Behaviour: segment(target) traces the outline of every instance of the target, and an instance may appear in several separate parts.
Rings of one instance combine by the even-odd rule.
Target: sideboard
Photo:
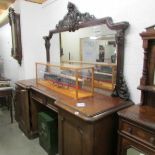
[[[99,94],[94,94],[94,96],[88,98],[77,100],[71,98],[53,91],[43,86],[36,84],[36,81],[32,79],[33,80],[28,80],[18,81],[16,84],[16,95],[15,116],[20,128],[30,140],[38,135],[38,129],[37,116],[38,112],[43,111],[55,111],[58,115],[58,141],[59,155],[112,155],[116,154],[117,142],[117,134],[118,120],[117,111],[122,109],[128,107],[133,104],[131,101],[125,101],[117,97],[113,97]],[[82,107],[78,106],[82,102]]]

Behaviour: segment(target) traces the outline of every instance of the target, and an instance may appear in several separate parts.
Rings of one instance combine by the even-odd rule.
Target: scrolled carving
[[[117,44],[122,44],[124,41],[124,33],[121,29],[119,32],[118,30],[115,36],[115,39]]]
[[[12,22],[16,23],[15,22],[15,18],[16,14],[13,8],[10,7],[9,9],[9,13],[8,16],[10,25],[12,25]]]
[[[128,100],[129,100],[130,95],[129,94],[128,88],[126,82],[122,73],[121,72],[119,78],[118,83],[115,88],[115,89],[112,94],[113,97],[118,97],[118,96],[123,99]]]
[[[80,12],[77,8],[73,3],[69,2],[67,8],[68,8],[68,12],[64,17],[62,21],[61,19],[57,25],[56,24],[56,29],[69,29],[69,31],[74,31],[79,29],[79,24],[83,22],[88,21],[95,19],[95,17],[94,16],[89,14],[90,13],[80,13]]]

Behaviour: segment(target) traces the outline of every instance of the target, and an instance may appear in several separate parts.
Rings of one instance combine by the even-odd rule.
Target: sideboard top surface
[[[27,89],[31,89],[36,91],[47,96],[47,97],[52,98],[55,100],[55,106],[56,106],[61,109],[63,109],[69,111],[69,112],[82,117],[83,119],[92,120],[90,121],[98,119],[107,115],[115,112],[121,109],[131,105],[134,104],[130,101],[125,101],[117,97],[113,97],[105,95],[95,93],[93,97],[86,98],[77,100],[58,93],[52,90],[41,85],[38,84],[37,85],[35,80],[21,80],[23,81],[18,81],[16,84],[23,87]],[[78,108],[77,103],[83,103],[86,105],[83,107],[79,107]]]
[[[147,105],[143,106],[135,105],[133,106],[129,106],[131,107],[122,110],[118,112],[118,115],[126,119],[128,119],[138,123],[141,125],[147,126],[148,127],[152,129],[155,129],[155,108]]]

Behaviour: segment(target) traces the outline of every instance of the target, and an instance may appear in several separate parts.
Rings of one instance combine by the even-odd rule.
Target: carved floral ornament
[[[68,11],[68,12],[64,17],[62,21],[61,19],[57,25],[56,24],[56,29],[66,29],[66,28],[70,30],[68,31],[74,31],[78,29],[79,28],[79,24],[87,21],[90,21],[96,18],[94,16],[89,14],[90,13],[80,13],[76,6],[73,3],[69,2],[67,7]]]

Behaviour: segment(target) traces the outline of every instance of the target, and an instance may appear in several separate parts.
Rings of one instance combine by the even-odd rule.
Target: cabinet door
[[[28,90],[21,87],[18,87],[17,85],[16,92],[16,101],[15,112],[16,120],[18,121],[20,129],[21,128],[27,135],[30,131],[30,121],[29,106],[29,94]]]
[[[59,151],[60,155],[94,155],[93,152],[93,126],[88,124],[86,124],[80,121],[75,118],[72,118],[75,116],[69,116],[59,115]]]

